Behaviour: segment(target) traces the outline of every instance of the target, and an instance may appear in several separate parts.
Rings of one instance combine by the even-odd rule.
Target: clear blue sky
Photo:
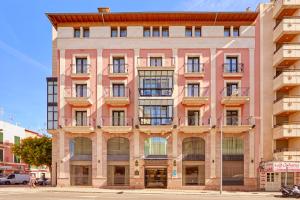
[[[0,8],[0,67],[0,119],[17,123],[26,128],[38,131],[45,128],[46,120],[46,77],[51,75],[51,27],[49,22],[44,13],[49,12],[96,12],[98,7],[110,7],[112,12],[129,11],[242,11],[249,7],[254,11],[258,3],[266,0],[2,0]]]

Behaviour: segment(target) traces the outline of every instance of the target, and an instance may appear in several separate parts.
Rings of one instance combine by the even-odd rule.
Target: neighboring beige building
[[[261,163],[260,187],[269,190],[278,190],[282,184],[286,183],[291,185],[300,183],[300,0],[278,0],[268,3],[259,5],[258,9],[259,13],[259,18],[257,21],[259,27],[260,39],[260,50],[261,92],[262,96],[261,101],[261,114],[263,141],[260,148],[263,148],[264,158],[265,162]]]

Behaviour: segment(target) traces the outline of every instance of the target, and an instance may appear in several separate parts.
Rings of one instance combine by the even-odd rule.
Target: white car
[[[7,184],[5,185],[12,184],[28,184],[30,179],[30,175],[26,174],[10,174],[10,175],[6,177],[0,178],[0,183],[3,184]]]

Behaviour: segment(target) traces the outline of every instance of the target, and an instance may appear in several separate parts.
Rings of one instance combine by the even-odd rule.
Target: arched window
[[[183,160],[205,160],[205,143],[204,139],[197,137],[189,137],[191,138],[186,138],[183,140],[182,151],[183,156]]]
[[[81,137],[77,137],[70,140],[70,151],[71,159],[74,160],[91,160],[92,158],[92,142],[89,138]]]
[[[144,149],[145,157],[149,156],[150,155],[157,155],[161,156],[162,155],[167,155],[167,139],[160,137],[151,137],[146,139],[144,145]]]
[[[107,145],[107,150],[108,148],[107,154],[110,155],[129,155],[129,140],[126,138],[119,137],[115,137],[110,139],[109,138]]]

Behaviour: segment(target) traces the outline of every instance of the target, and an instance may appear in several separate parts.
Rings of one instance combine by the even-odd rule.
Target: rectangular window
[[[87,91],[87,84],[76,84],[76,97],[86,97],[88,96]]]
[[[199,97],[200,95],[200,85],[198,84],[188,84],[187,87],[187,96],[190,97]]]
[[[75,112],[76,122],[76,126],[86,126],[88,125],[87,118],[87,112],[85,111],[77,111]]]
[[[199,121],[200,117],[200,112],[197,110],[189,110],[188,113],[188,124],[189,126],[193,126],[198,125],[196,126],[200,125],[200,119]]]
[[[83,36],[84,38],[88,38],[90,35],[90,29],[88,28],[83,28]]]
[[[294,172],[288,172],[287,175],[287,180],[286,177],[286,173],[282,172],[281,175],[281,185],[285,185],[285,182],[288,186],[292,186],[295,185],[294,178]]]
[[[50,130],[56,129],[58,125],[58,121],[57,104],[57,97],[58,93],[57,88],[57,78],[51,77],[49,78],[47,78],[47,129]]]
[[[125,73],[125,61],[124,57],[114,57],[113,60],[113,73]]]
[[[152,32],[152,37],[160,37],[160,28],[158,27],[153,27]]]
[[[118,28],[116,27],[111,27],[111,37],[118,37]]]
[[[224,71],[228,73],[236,73],[241,71],[241,69],[239,69],[238,61],[238,57],[236,56],[228,56],[227,55],[226,60]]]
[[[19,145],[20,143],[20,137],[18,136],[14,136],[14,144]]]
[[[151,27],[144,27],[143,32],[143,36],[146,37],[150,37],[151,36],[150,31],[151,33],[150,28]]]
[[[0,162],[3,162],[4,160],[4,149],[0,149]]]
[[[48,105],[47,112],[47,129],[50,130],[57,129],[58,125],[58,115],[57,104],[56,106],[54,105]]]
[[[125,85],[123,84],[113,84],[113,97],[125,97]]]
[[[76,74],[86,74],[88,70],[87,58],[76,58]]]
[[[238,117],[238,110],[227,110],[226,113],[226,125],[238,125],[238,120],[239,122]]]
[[[151,66],[160,67],[162,66],[162,57],[150,57],[150,66],[153,67]]]
[[[192,27],[186,27],[185,30],[185,36],[188,37],[192,37]]]
[[[141,94],[143,96],[170,96],[171,94],[171,89],[173,88],[170,88],[171,83],[171,79],[166,77],[156,77],[150,78],[151,77],[142,79],[143,84]]]
[[[14,136],[14,144],[19,145],[20,143],[20,137],[18,136]],[[14,156],[14,163],[20,163],[20,157],[15,155]]]
[[[173,107],[174,103],[172,99],[142,99],[144,100],[139,100],[139,110],[141,111],[139,115],[140,123],[142,125],[168,125],[172,124],[173,118]]]
[[[169,37],[169,27],[162,27],[162,37]]]
[[[127,37],[127,27],[121,27],[120,30],[120,37]]]
[[[234,27],[233,30],[233,36],[235,37],[239,37],[240,34],[239,27]]]
[[[74,38],[80,38],[80,28],[74,28]]]
[[[267,182],[274,182],[274,173],[267,173]]]
[[[200,72],[200,58],[198,57],[188,57],[187,66],[187,72],[190,73],[196,72]]]
[[[4,132],[0,131],[0,144],[3,144],[4,142],[3,137],[3,133]]]
[[[226,96],[238,96],[239,94],[238,87],[238,83],[226,83]]]
[[[230,27],[225,27],[224,30],[224,37],[230,37],[231,36],[230,31]]]
[[[202,35],[201,31],[201,27],[195,27],[195,37],[201,37]]]
[[[125,112],[123,111],[113,111],[112,114],[112,125],[115,126],[125,126]]]

